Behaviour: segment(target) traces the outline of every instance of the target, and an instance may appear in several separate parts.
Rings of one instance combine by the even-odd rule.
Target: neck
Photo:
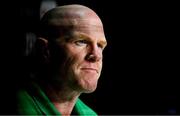
[[[65,116],[70,116],[76,101],[76,99],[71,100],[73,101],[68,101],[61,103],[57,102],[53,102],[54,105],[61,114]]]
[[[51,101],[57,109],[62,115],[66,115],[66,116],[70,115],[73,109],[73,108],[75,105],[77,99],[81,93],[71,89],[66,86],[65,85],[60,87],[60,88],[50,85],[49,85],[45,87],[45,90],[47,95]]]

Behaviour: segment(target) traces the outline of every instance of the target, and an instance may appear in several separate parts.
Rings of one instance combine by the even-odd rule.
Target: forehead
[[[88,33],[89,31],[89,33],[92,32],[98,32],[100,34],[104,34],[103,26],[101,22],[101,21],[98,20],[93,18],[87,19],[79,19],[75,18],[77,19],[72,19],[74,29],[73,27],[73,31],[80,31]]]
[[[76,35],[84,35],[89,37],[90,38],[94,38],[102,40],[106,41],[105,40],[105,36],[102,23],[98,20],[91,18],[93,19],[74,19],[74,26],[72,30],[72,34]],[[85,36],[81,36],[83,37]]]
[[[66,43],[68,41],[72,41],[80,39],[85,39],[92,42],[101,43],[101,45],[102,45],[106,46],[107,44],[107,43],[104,32],[103,28],[102,23],[93,23],[93,20],[95,19],[89,20],[75,19],[73,25],[66,25],[65,28],[66,28],[65,31],[62,32],[62,36],[56,39],[56,40],[62,44],[65,42]]]
[[[85,35],[91,38],[103,38],[105,40],[104,30],[103,29],[103,25],[100,18],[94,12],[85,10],[78,10],[73,12],[69,11],[62,14],[62,11],[60,14],[62,15],[54,15],[54,16],[49,22],[50,25],[54,25],[55,27],[59,27],[59,31],[61,36],[67,36],[81,35]],[[75,10],[77,9],[72,9]]]

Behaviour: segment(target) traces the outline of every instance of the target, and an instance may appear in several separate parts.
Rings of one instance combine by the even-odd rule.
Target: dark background
[[[59,0],[58,5],[61,5],[75,3],[85,5],[96,11],[101,18],[103,23],[108,45],[104,52],[104,66],[97,90],[93,93],[89,94],[84,94],[80,97],[99,114],[155,114],[179,114],[177,100],[178,102],[178,80],[179,75],[177,72],[179,68],[178,61],[179,48],[177,40],[179,39],[179,35],[177,33],[179,28],[178,24],[177,3],[161,2],[125,2],[86,0]],[[1,114],[13,114],[8,109],[13,107],[14,91],[20,82],[24,79],[28,69],[28,65],[27,58],[24,53],[26,48],[26,32],[36,32],[37,26],[39,19],[39,8],[41,1],[25,0],[23,1],[7,1],[7,3],[2,3],[1,14],[1,60],[1,104]]]

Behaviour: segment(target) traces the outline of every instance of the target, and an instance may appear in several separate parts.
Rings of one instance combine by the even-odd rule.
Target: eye
[[[104,46],[101,44],[97,44],[98,47],[102,49],[104,49]]]
[[[82,46],[87,44],[87,41],[85,40],[79,40],[75,41],[75,44],[79,46]]]

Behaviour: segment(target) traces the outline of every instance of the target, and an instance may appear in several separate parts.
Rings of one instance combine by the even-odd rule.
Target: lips
[[[98,70],[96,68],[92,68],[86,67],[85,68],[81,68],[81,70],[90,71],[94,71],[98,73]]]

